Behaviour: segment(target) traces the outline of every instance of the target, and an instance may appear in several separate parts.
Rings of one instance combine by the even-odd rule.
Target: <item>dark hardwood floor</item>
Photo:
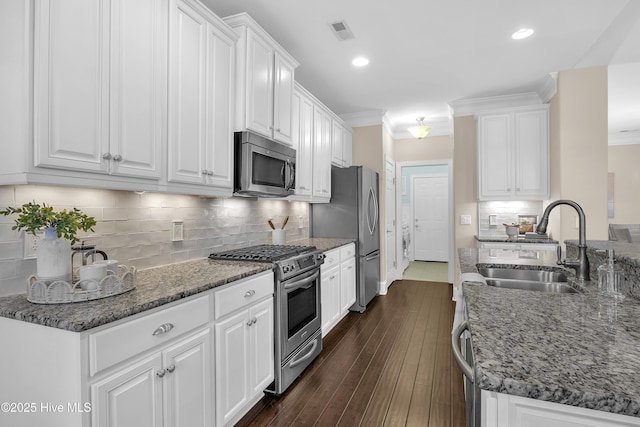
[[[323,339],[323,352],[281,398],[265,397],[236,426],[409,426],[456,427],[465,425],[465,420],[462,375],[451,354],[451,330],[455,305],[451,300],[451,284],[404,280],[394,282],[386,295],[376,297],[363,314],[350,313]]]

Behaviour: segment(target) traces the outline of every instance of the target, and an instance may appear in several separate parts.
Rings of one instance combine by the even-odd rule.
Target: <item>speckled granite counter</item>
[[[475,368],[477,383],[481,389],[626,415],[640,418],[640,302],[631,298],[618,302],[598,296],[592,282],[584,282],[585,292],[574,294],[543,293],[509,289],[500,289],[472,282],[464,282],[463,289],[475,358]],[[477,273],[476,264],[501,265],[528,265],[534,268],[555,267],[555,253],[547,254],[542,250],[534,257],[530,250],[523,258],[518,251],[483,249],[459,249],[458,253],[461,272]]]
[[[493,237],[481,237],[475,236],[477,242],[488,242],[511,243],[526,243],[549,244],[558,244],[559,242],[555,240],[547,238],[527,238],[518,236],[518,237],[514,239],[507,236],[503,238]]]
[[[143,270],[137,272],[136,288],[125,294],[87,302],[63,304],[42,305],[28,302],[25,294],[14,295],[0,298],[0,316],[76,332],[80,332],[99,326],[217,287],[273,268],[270,263],[239,262],[210,260],[206,258]]]
[[[323,238],[308,238],[304,239],[287,242],[287,244],[309,246],[316,246],[317,249],[323,252],[343,246],[355,241],[351,239]]]

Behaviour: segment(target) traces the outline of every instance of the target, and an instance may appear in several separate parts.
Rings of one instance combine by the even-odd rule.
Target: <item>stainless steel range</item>
[[[275,381],[264,391],[276,395],[282,394],[317,356],[322,348],[320,294],[320,265],[325,261],[322,253],[313,246],[271,245],[259,245],[225,252],[213,253],[208,257],[215,259],[240,260],[274,263],[275,285],[274,291],[275,299],[274,321],[275,327]]]

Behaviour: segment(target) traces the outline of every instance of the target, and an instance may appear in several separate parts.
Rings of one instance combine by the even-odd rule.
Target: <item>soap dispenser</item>
[[[614,263],[614,249],[607,249],[606,252],[607,261],[598,267],[598,290],[601,295],[621,300],[624,299],[624,292],[625,279],[624,272],[621,266]]]

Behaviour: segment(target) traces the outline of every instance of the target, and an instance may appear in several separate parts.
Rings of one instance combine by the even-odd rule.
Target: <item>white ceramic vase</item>
[[[57,280],[71,281],[71,247],[70,242],[65,239],[58,237],[55,229],[51,228],[45,228],[44,233],[44,237],[38,242],[37,251],[37,275],[40,280],[50,281]]]

